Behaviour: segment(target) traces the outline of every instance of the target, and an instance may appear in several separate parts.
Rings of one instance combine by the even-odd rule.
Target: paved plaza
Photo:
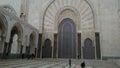
[[[23,59],[25,60],[19,59],[20,60],[16,59],[18,60],[14,59],[10,60],[11,59],[7,60],[0,60],[0,68],[77,68],[81,68],[80,65],[83,61],[85,61],[86,67],[84,68],[120,68],[117,64],[110,61],[106,61],[96,60],[78,60],[72,59],[72,65],[73,66],[69,67],[69,64],[68,59],[32,59],[34,60],[30,59],[29,60],[27,59]]]

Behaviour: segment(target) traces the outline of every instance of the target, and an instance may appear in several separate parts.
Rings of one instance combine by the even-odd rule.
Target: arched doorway
[[[84,42],[83,53],[83,58],[86,59],[95,59],[95,48],[93,47],[93,43],[91,39],[87,38]]]
[[[29,55],[34,54],[36,58],[36,47],[35,42],[36,36],[35,32],[32,32],[30,36],[29,43],[28,54],[31,54]]]
[[[52,57],[52,53],[51,40],[50,39],[46,39],[44,43],[44,46],[42,48],[42,58],[51,58]]]
[[[7,54],[8,58],[20,58],[21,54],[20,55],[22,44],[21,45],[22,42],[21,37],[22,39],[22,33],[23,31],[21,25],[16,23],[13,27],[11,31],[10,38],[9,47],[8,45]]]
[[[64,19],[61,23],[59,27],[59,34],[58,32],[59,38],[59,42],[58,53],[58,57],[61,58],[76,58],[76,27],[74,23],[70,18],[65,18],[67,19]]]

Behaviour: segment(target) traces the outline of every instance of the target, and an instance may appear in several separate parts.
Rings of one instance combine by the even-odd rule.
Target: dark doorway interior
[[[52,53],[51,40],[50,39],[46,39],[44,43],[44,45],[42,49],[42,58],[51,58],[52,57]]]
[[[56,58],[57,50],[57,34],[54,34],[54,50],[53,57]]]
[[[95,33],[96,41],[96,49],[97,59],[101,59],[101,55],[100,44],[100,36],[98,32]]]
[[[95,48],[93,47],[93,43],[91,39],[87,38],[84,43],[83,52],[83,58],[86,59],[95,59]]]
[[[81,33],[78,33],[78,56],[77,56],[79,60],[81,57]]]

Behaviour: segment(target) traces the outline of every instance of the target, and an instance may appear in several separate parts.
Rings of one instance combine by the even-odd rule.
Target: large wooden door
[[[61,58],[76,58],[76,27],[74,23],[71,19],[67,18],[65,19],[61,22],[61,23],[59,27],[59,48],[57,49],[59,49],[58,53],[59,53],[58,57]]]

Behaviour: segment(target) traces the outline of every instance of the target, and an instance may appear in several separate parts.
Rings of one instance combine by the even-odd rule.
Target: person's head
[[[82,62],[85,63],[85,61]]]

